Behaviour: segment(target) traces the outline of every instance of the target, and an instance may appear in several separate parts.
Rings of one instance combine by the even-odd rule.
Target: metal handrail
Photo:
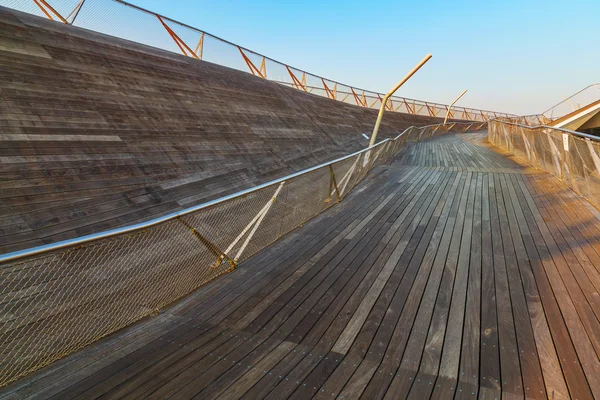
[[[569,103],[573,108],[573,104],[569,101],[589,89],[593,87],[600,88],[600,83],[595,83],[587,86],[568,97],[539,114],[534,114],[524,115],[516,117],[518,119],[527,122],[527,120],[549,121],[555,121],[569,113],[565,113],[555,116],[554,115],[554,110],[565,103]],[[546,114],[551,111],[550,115]]]
[[[59,249],[75,245],[83,244],[95,240],[108,238],[113,236],[147,228],[217,204],[230,200],[234,198],[243,196],[267,187],[272,186],[295,177],[306,174],[312,171],[349,158],[375,148],[390,140],[389,138],[378,143],[373,146],[339,158],[268,182],[216,199],[148,221],[84,236],[55,243],[14,252],[3,255],[0,255],[0,263]]]
[[[49,244],[0,255],[0,263],[2,263],[61,249],[72,246],[79,245],[93,241],[103,239],[148,228],[174,219],[215,205],[269,187],[298,176],[306,174],[318,169],[347,159],[356,156],[373,149],[391,140],[397,140],[408,131],[415,128],[421,129],[444,125],[442,124],[432,124],[430,125],[416,127],[412,126],[406,129],[393,139],[388,138],[381,141],[372,146],[336,159],[320,164],[286,176],[219,198],[160,217],[148,221],[109,230]],[[463,123],[453,123],[453,127],[457,125],[468,125],[476,122],[465,122]]]
[[[318,78],[323,78],[293,66],[274,59],[268,56],[263,55],[245,47],[241,46],[203,30],[194,27],[188,24],[184,23],[163,15],[135,5],[122,0],[113,0],[119,3],[146,13],[157,15],[164,19],[175,23],[197,32],[202,33],[227,44],[241,48],[241,49],[258,55],[275,63],[282,64],[299,71]],[[447,104],[433,102],[403,97],[399,97],[400,99],[404,99],[422,103],[423,105],[427,104],[444,107],[448,107]],[[515,114],[496,112],[489,110],[464,107],[461,108],[473,111],[481,111],[487,113],[492,113],[501,114],[507,116],[516,116]],[[371,91],[354,86],[349,85],[327,78],[326,79],[330,82],[344,86],[352,87],[353,89],[365,92],[371,92]],[[372,93],[380,95],[384,93],[372,92]],[[318,88],[322,90],[324,88]]]
[[[562,101],[552,106],[540,114],[545,116],[545,115],[548,111],[552,110],[562,104],[569,101],[569,100],[588,89],[595,86],[600,86],[600,83],[595,83],[589,85],[570,96],[566,98]]]
[[[266,76],[266,69],[262,72],[261,68],[257,68],[245,54],[261,58],[263,62],[267,61],[287,70],[291,76],[291,81],[282,83],[300,90],[299,83],[304,88],[310,87],[306,81],[300,83],[293,73],[299,73],[318,81],[323,81],[323,87],[318,88],[330,95],[331,91],[326,85],[333,85],[348,88],[346,92],[335,90],[335,93],[351,94],[347,91],[363,92],[356,95],[359,96],[364,95],[375,100],[381,98],[384,94],[349,85],[302,70],[221,38],[205,31],[160,14],[127,2],[123,0],[106,0],[129,8],[138,12],[158,18],[171,37],[184,55],[200,59],[204,59],[202,52],[198,53],[186,44],[167,24],[175,24],[182,28],[192,31],[202,37],[197,46],[203,46],[204,36],[238,49],[241,53],[252,74],[257,74],[262,78],[269,80],[274,80]],[[511,117],[517,116],[512,114],[468,107],[451,108],[453,112],[463,112],[464,119],[483,122],[492,117],[500,116]],[[422,108],[415,112],[414,106],[441,108],[445,111],[449,106],[445,104],[401,97],[391,98],[395,101],[404,101],[412,104],[413,110],[409,108],[407,112],[411,114],[427,115],[421,112]],[[0,5],[9,6],[29,13],[27,6],[30,2],[36,4],[47,17],[53,19],[46,10],[33,0],[22,1],[19,7],[7,0],[0,0]],[[58,13],[56,9],[52,9],[53,14],[60,18],[65,24],[86,28],[79,19],[67,21]],[[80,11],[86,8],[87,2],[80,1],[71,13]],[[126,35],[90,28],[93,30],[106,33],[129,40]],[[356,100],[358,106],[369,108],[373,108],[373,105],[362,104]],[[50,0],[45,0],[43,4],[50,8]],[[148,44],[148,43],[133,38],[133,42]],[[149,45],[171,51],[173,51],[163,46]],[[221,65],[232,66],[226,63],[215,62]],[[333,100],[342,101],[334,96]]]
[[[446,109],[450,105],[441,103],[415,99],[409,97],[391,96],[390,100],[397,102],[405,100],[412,104],[417,104],[420,106],[424,106],[428,105],[437,107],[441,109]],[[449,109],[454,112],[459,111],[466,111],[470,113],[475,113],[482,112],[488,114],[502,114],[497,118],[505,117],[521,117],[514,114],[495,112],[491,110],[462,106],[456,106]],[[374,97],[370,94],[377,95],[382,93],[373,92],[353,86],[352,87],[353,89],[366,92],[368,97]],[[268,80],[289,87],[293,87],[293,83],[272,79]],[[323,87],[314,86],[310,85],[306,85],[307,88],[316,90],[325,91]],[[336,93],[346,95],[350,95],[353,93],[340,90]],[[334,81],[333,82],[345,86],[350,86]],[[296,69],[295,67],[289,67]],[[328,81],[332,81],[329,78]],[[485,122],[484,120],[479,122]],[[496,118],[498,117],[491,117]]]
[[[283,181],[302,175],[331,164],[342,161],[351,157],[358,155],[375,148],[385,143],[391,139],[388,138],[372,146],[348,155],[309,168],[256,186],[216,199],[160,217],[144,222],[126,226],[62,241],[46,245],[44,245],[0,255],[0,263],[14,260],[75,245],[83,244],[95,240],[108,238],[113,236],[147,228],[179,217],[223,202],[234,198],[243,196],[256,191],[282,182]],[[395,140],[402,136],[410,127],[404,131],[393,140]]]
[[[345,199],[376,167],[389,162],[409,144],[454,131],[464,133],[481,129],[488,122],[472,122],[429,125],[424,127],[410,127],[395,137],[381,141],[374,146],[239,192],[149,221],[9,254],[2,256],[1,273],[0,340],[3,344],[0,366],[0,388],[144,318],[157,313],[211,281],[236,269],[238,265]]]
[[[544,128],[560,131],[584,138],[600,142],[600,138],[596,136],[576,131],[544,125],[529,125],[521,124],[510,121],[506,121],[500,118],[493,118],[489,121],[497,121],[506,124],[527,128],[529,129]]]
[[[597,177],[600,172],[600,138],[592,135],[567,129],[544,125],[531,126],[503,120],[499,118],[489,121],[488,137],[491,143],[511,153],[536,168],[555,176],[576,193],[585,198],[596,207],[600,207],[598,195],[600,191],[600,184]]]

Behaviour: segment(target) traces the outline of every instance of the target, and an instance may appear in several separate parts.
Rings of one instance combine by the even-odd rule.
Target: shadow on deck
[[[212,282],[157,317],[143,321],[1,390],[0,399],[32,396],[38,398],[238,398],[452,398],[584,398],[600,397],[600,224],[597,211],[550,175],[525,166],[488,144],[483,134],[449,135],[409,146],[391,165],[379,167],[346,200],[240,266],[236,271]]]

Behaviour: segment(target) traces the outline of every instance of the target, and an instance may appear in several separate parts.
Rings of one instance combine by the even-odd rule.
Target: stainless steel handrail
[[[220,198],[216,199],[148,221],[106,231],[88,235],[51,244],[36,247],[10,253],[4,255],[0,255],[0,263],[59,249],[74,245],[86,243],[95,240],[102,239],[150,227],[176,218],[223,202],[234,198],[243,196],[256,191],[279,183],[329,165],[357,155],[377,147],[390,140],[389,138],[380,142],[373,146],[328,162],[261,184]]]
[[[224,44],[237,48],[245,53],[252,54],[272,63],[292,69],[294,72],[298,72],[319,80],[323,79],[329,84],[343,86],[369,95],[374,98],[384,95],[374,91],[361,88],[356,86],[344,84],[338,81],[320,76],[282,62],[253,50],[236,44],[206,31],[192,26],[169,17],[135,5],[123,0],[109,0],[120,5],[144,14],[155,16],[162,20],[202,35],[218,41]],[[466,110],[468,114],[476,113],[477,115],[486,114],[484,118],[492,116],[498,116],[517,117],[513,114],[493,111],[468,107],[456,107],[453,111],[461,111]],[[440,103],[401,97],[396,97],[408,102],[417,103],[419,106],[424,105],[446,108],[448,105]],[[28,11],[8,0],[0,0],[0,5],[26,12]],[[66,22],[72,26],[86,29],[84,25],[79,25],[81,17],[77,20],[78,24],[73,20]],[[138,40],[132,39],[128,39],[123,35],[113,34],[113,36],[119,37],[139,43],[149,44]],[[83,4],[77,6],[77,13],[83,9],[87,9],[85,1]],[[289,86],[295,86],[293,82],[281,82]],[[231,67],[232,66],[225,63],[216,62],[218,64]],[[169,50],[163,47],[150,45],[165,50]],[[91,28],[87,28],[98,32],[98,30]],[[325,90],[322,86],[319,90]],[[408,112],[412,114],[419,114],[417,113]],[[38,4],[33,1],[32,4]],[[192,51],[190,47],[188,51]],[[27,3],[23,0],[22,3]]]
[[[246,51],[260,56],[272,62],[288,66],[288,67],[314,77],[319,78],[327,79],[327,81],[343,86],[348,86],[360,91],[382,95],[384,94],[341,83],[329,78],[325,78],[293,66],[274,59],[270,57],[234,43],[210,33],[174,19],[127,2],[123,0],[113,0],[116,2],[145,13],[157,15],[164,19],[180,25],[184,27],[196,31],[194,32],[202,33],[227,44],[238,47]],[[478,109],[469,107],[461,107],[464,109],[475,111],[479,111],[487,113],[492,113],[501,114],[505,116],[517,116],[513,114],[482,109]],[[437,106],[448,107],[447,104],[438,103],[415,99],[400,97],[403,99],[422,103],[423,105],[428,104]]]
[[[541,113],[541,115],[545,115],[547,112],[552,110],[562,104],[569,101],[571,99],[590,88],[590,87],[599,86],[600,88],[600,83],[595,83],[589,85],[566,98],[560,102],[552,106],[546,110]]]
[[[126,226],[62,241],[46,245],[44,245],[0,255],[0,263],[3,263],[47,252],[61,249],[123,234],[148,228],[200,210],[235,198],[243,196],[267,187],[275,185],[295,177],[309,173],[313,171],[358,155],[371,150],[391,140],[397,140],[408,131],[412,129],[423,129],[444,124],[432,124],[430,125],[416,127],[412,126],[406,129],[393,139],[385,139],[372,146],[356,152],[277,179],[213,200],[144,222],[139,223]],[[483,122],[462,122],[460,123],[454,123],[453,127],[457,125],[469,125]]]
[[[390,99],[397,102],[404,100],[409,102],[418,104],[420,106],[424,106],[428,105],[438,107],[441,109],[447,109],[450,107],[450,111],[460,111],[464,110],[470,113],[475,113],[482,112],[490,114],[496,113],[497,114],[503,114],[499,117],[521,117],[514,114],[496,112],[491,110],[474,108],[465,106],[455,106],[451,107],[447,104],[433,102],[406,97],[396,96],[391,96]],[[293,87],[293,83],[272,79],[268,79],[271,81],[289,87]],[[371,94],[376,95],[380,93],[370,91],[352,86],[352,88],[362,91],[368,94],[370,98],[374,98]],[[306,88],[323,91],[326,90],[322,87],[306,85]],[[337,94],[350,95],[353,93],[337,89]],[[331,81],[343,86],[348,86],[335,81]],[[478,121],[482,123],[486,121]],[[296,69],[295,67],[289,67]],[[317,75],[311,74],[311,75],[315,76]],[[477,122],[476,120],[471,122]]]
[[[505,124],[507,124],[522,127],[530,129],[543,128],[561,131],[577,136],[596,141],[600,142],[600,138],[596,136],[584,133],[561,128],[554,127],[545,125],[537,125],[531,126],[503,120],[499,118],[493,118],[489,120],[489,122],[496,121]]]

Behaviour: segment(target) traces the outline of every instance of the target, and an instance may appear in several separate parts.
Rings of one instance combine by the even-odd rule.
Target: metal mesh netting
[[[578,110],[583,106],[596,102],[600,99],[600,83],[598,83],[589,85],[583,89],[575,93],[542,113],[542,119],[546,121],[551,121]],[[545,122],[546,125],[549,122]]]
[[[562,101],[540,114],[517,116],[506,118],[508,122],[530,126],[535,126],[548,125],[552,122],[584,107],[600,100],[600,83],[596,83],[588,86]]]
[[[0,0],[0,5],[75,26],[196,58],[250,73],[259,77],[314,94],[358,106],[379,109],[384,94],[369,91],[342,84],[295,68],[205,32],[152,12],[119,0]],[[444,117],[448,109],[446,105],[400,97],[392,96],[387,104],[388,111],[437,117]],[[450,109],[450,117],[456,119],[479,121],[486,121],[493,117],[503,116],[508,117],[512,115],[483,110],[455,106]]]
[[[411,127],[394,139],[381,142],[374,147],[326,164],[229,197],[167,218],[124,233],[115,232],[98,239],[72,243],[65,247],[15,259],[4,256],[5,261],[0,263],[0,387],[57,360],[166,306],[220,275],[232,270],[239,263],[343,199],[374,167],[387,161],[401,150],[407,141],[416,141],[450,131],[480,130],[484,123],[453,124],[445,126]]]
[[[547,117],[542,114],[536,114],[532,115],[517,116],[506,118],[497,118],[508,122],[525,125],[530,126],[536,126],[545,125],[551,123],[553,119],[557,118],[551,118]]]
[[[547,127],[530,127],[492,119],[489,124],[489,140],[497,146],[513,153],[538,168],[546,171],[561,179],[564,183],[596,205],[600,206],[598,200],[600,196],[600,142],[590,138],[581,137],[564,130]]]

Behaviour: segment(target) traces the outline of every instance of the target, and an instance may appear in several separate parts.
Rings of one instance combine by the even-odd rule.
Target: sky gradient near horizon
[[[397,94],[403,96],[448,104],[466,88],[470,90],[458,105],[522,114],[539,113],[589,84],[600,82],[600,54],[598,48],[600,0],[520,0],[492,1],[452,0],[408,1],[383,0],[375,2],[347,0],[289,2],[268,0],[238,1],[199,1],[129,0],[134,4],[168,16],[285,63],[343,83],[384,93],[429,52],[434,56]]]

